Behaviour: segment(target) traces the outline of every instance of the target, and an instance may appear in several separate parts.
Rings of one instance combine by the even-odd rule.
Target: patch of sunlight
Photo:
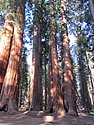
[[[30,111],[26,111],[24,112],[22,113],[25,114],[26,114]]]
[[[44,113],[43,111],[39,111],[37,114],[37,116],[39,116]]]
[[[44,116],[43,118],[45,122],[50,122],[50,123],[54,121],[54,116],[47,115],[49,116]]]
[[[92,113],[92,110],[89,114],[94,116],[94,110]]]
[[[11,125],[11,123],[1,123],[2,121],[0,119],[0,125]]]
[[[80,118],[81,117],[85,117],[88,116],[87,114],[83,113],[79,113]]]

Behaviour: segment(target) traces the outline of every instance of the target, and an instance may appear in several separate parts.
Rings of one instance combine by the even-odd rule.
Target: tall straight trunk
[[[31,74],[31,78],[30,93],[30,107],[34,109],[32,110],[42,110],[42,88],[41,73],[41,55],[40,57],[41,53],[41,36],[40,32],[41,28],[41,25],[39,19],[40,21],[39,17],[40,19],[40,11],[39,14],[36,10],[35,12],[34,19],[34,27],[33,42],[33,46],[32,61]]]
[[[23,94],[24,92],[22,91],[26,91],[24,89],[25,85],[24,87],[25,81],[24,80],[25,76],[24,75],[24,71],[22,70],[26,69],[22,66],[24,64],[21,64],[20,71],[20,75],[19,82],[20,80],[19,89],[19,106],[21,107],[24,101],[23,98]]]
[[[53,104],[52,99],[53,101],[51,94],[51,90],[53,82],[53,76],[52,67],[52,63],[51,50],[51,46],[49,44],[49,58],[48,71],[48,108],[49,112],[53,112]]]
[[[9,13],[11,12],[9,12],[6,17],[6,19],[3,31],[0,43],[0,94],[1,92],[2,87],[4,79],[4,78],[6,71],[8,63],[9,56],[10,52],[11,45],[13,34],[13,18],[11,14]]]
[[[94,81],[93,81],[93,76],[92,76],[91,68],[89,64],[91,60],[90,61],[88,56],[89,56],[87,51],[85,52],[86,62],[87,63],[87,68],[89,73],[89,80],[90,80],[89,88],[87,85],[88,93],[89,93],[89,98],[88,99],[90,98],[89,102],[90,102],[89,104],[90,104],[91,109],[90,110],[92,110],[94,108],[94,95],[93,95],[93,91],[94,91]],[[93,72],[94,72],[94,71]],[[94,73],[93,74],[94,74]]]
[[[86,77],[85,68],[87,64],[87,68],[88,68],[88,64],[86,54],[86,50],[84,48],[83,44],[81,45],[83,48],[82,50],[79,45],[79,68],[80,66],[79,71],[80,85],[81,89],[80,87],[81,97],[81,99],[82,105],[84,109],[86,112],[90,112],[92,108],[90,96],[90,94],[88,90],[87,75]],[[86,64],[85,66],[84,61],[86,61]],[[79,40],[80,42],[80,39]]]
[[[46,66],[47,62],[46,53],[47,55],[46,45],[46,41],[45,44],[45,65],[44,63],[45,71],[45,112],[47,108],[47,96],[48,92],[47,79],[47,70]]]
[[[56,44],[56,38],[55,40],[56,34],[56,28],[55,24],[54,9],[54,0],[50,0],[51,13],[49,14],[51,14],[51,18],[50,25],[51,26],[50,33],[50,40],[49,42],[51,51],[52,65],[53,80],[53,84],[51,86],[50,91],[52,102],[51,100],[53,110],[54,110],[56,114],[60,115],[64,115],[63,105],[63,101],[61,97],[61,89],[59,75],[59,71],[58,58]]]
[[[30,111],[33,107],[33,97],[34,93],[35,79],[35,63],[36,63],[35,50],[34,41],[33,42],[33,48],[32,55],[32,59],[31,72],[31,78],[30,91]],[[35,33],[35,31],[34,33],[33,35],[36,36],[34,35]],[[34,40],[34,38],[32,39]]]
[[[8,111],[9,113],[13,113],[15,112],[16,104],[15,99],[16,101],[16,96],[17,92],[16,94],[18,83],[18,78],[19,74],[18,76],[20,62],[21,60],[21,55],[23,34],[23,26],[24,22],[25,8],[25,1],[21,2],[23,1],[19,0],[17,2],[16,17],[18,21],[19,22],[15,22],[14,31],[13,37],[12,44],[11,48],[10,53],[9,61],[6,73],[4,80],[1,96],[0,106],[3,107],[7,102],[8,106]]]
[[[90,112],[92,108],[91,101],[89,94],[87,82],[85,73],[84,68],[83,57],[80,53],[79,58],[79,66],[80,66],[79,70],[80,84],[80,88],[81,86],[80,90],[81,94],[81,99],[82,105],[85,111],[86,112]],[[80,51],[81,51],[81,50],[80,49]],[[85,54],[85,56],[86,56],[86,55]]]
[[[61,4],[62,12],[61,11],[62,18],[61,23],[63,27],[62,34],[62,45],[63,51],[62,49],[63,56],[62,54],[63,60],[62,58],[63,68],[63,78],[64,94],[64,98],[65,106],[68,105],[68,109],[66,110],[68,110],[68,114],[75,115],[77,115],[76,106],[75,90],[74,89],[73,79],[72,64],[70,54],[69,42],[67,28],[67,22],[65,12],[66,14],[66,0],[61,0]]]
[[[94,63],[94,57],[92,57],[89,61],[89,63],[90,75],[92,86],[91,84],[92,92],[92,109],[94,109],[94,67],[93,69]]]
[[[89,0],[91,12],[93,19],[94,22],[94,0]]]

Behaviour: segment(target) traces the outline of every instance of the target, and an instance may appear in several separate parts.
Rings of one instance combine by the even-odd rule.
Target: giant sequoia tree
[[[62,16],[62,20],[61,21],[63,29],[62,30],[62,55],[63,53],[62,59],[63,57],[62,61],[63,67],[63,87],[64,85],[62,93],[64,90],[64,96],[65,108],[67,105],[66,111],[70,114],[76,115],[77,114],[76,107],[75,92],[73,81],[73,78],[72,65],[70,54],[69,41],[67,27],[66,11],[66,1],[61,0],[61,7],[63,10],[61,12]]]
[[[0,45],[0,92],[1,94],[1,90],[3,82],[7,67],[8,63],[9,55],[12,41],[13,33],[13,28],[14,30],[13,24],[14,18],[13,20],[13,15],[10,13],[14,13],[14,11],[12,7],[9,9],[8,15],[7,13],[6,18],[6,19],[4,27],[1,38]]]
[[[35,2],[34,18],[33,24],[34,22],[33,31],[33,44],[32,59],[31,73],[31,77],[30,92],[30,108],[32,108],[34,110],[42,110],[42,83],[41,79],[42,81],[41,76],[41,15],[40,4],[36,3],[39,1]]]
[[[14,112],[14,109],[15,111],[17,105],[16,104],[16,96],[17,92],[16,94],[18,83],[18,77],[19,77],[18,75],[19,67],[21,56],[22,45],[23,31],[24,18],[25,12],[24,14],[25,10],[25,1],[22,2],[19,0],[15,3],[16,9],[15,14],[15,18],[14,31],[12,35],[13,38],[12,39],[11,48],[9,52],[9,57],[8,64],[6,72],[4,79],[3,85],[2,87],[1,98],[0,103],[0,107],[2,107],[7,104],[8,106],[8,112],[10,113]]]
[[[50,72],[52,72],[52,74],[48,76],[52,77],[52,81],[51,79],[49,85],[50,87],[51,106],[51,109],[52,107],[55,112],[61,114],[59,115],[64,115],[63,102],[63,100],[61,96],[61,88],[59,75],[59,71],[58,58],[57,50],[56,45],[57,47],[56,42],[56,26],[55,22],[54,7],[54,0],[51,0],[50,3],[50,17],[51,15],[50,24],[50,36],[49,43],[50,47],[49,45],[50,51],[50,64],[51,62],[50,66],[51,64],[50,69],[51,67]]]

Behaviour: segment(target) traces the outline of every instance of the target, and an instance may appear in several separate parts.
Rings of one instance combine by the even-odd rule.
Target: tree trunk
[[[8,14],[7,14],[5,23],[4,28],[1,39],[0,44],[0,92],[1,94],[1,89],[3,84],[4,78],[6,71],[8,63],[10,51],[12,41],[13,33],[13,19],[12,15]]]
[[[47,52],[46,47],[46,41],[45,44],[45,65],[44,63],[45,71],[45,112],[47,108],[47,91],[48,93],[47,89],[48,91],[47,80],[47,70],[46,66],[47,62],[46,60],[47,60],[46,56]]]
[[[93,104],[92,109],[94,109],[94,55],[89,61],[89,66],[91,78],[92,86],[91,84],[92,88],[91,86],[92,90],[92,106]]]
[[[70,54],[69,42],[67,28],[67,22],[65,12],[66,14],[66,0],[61,0],[61,6],[62,10],[61,12],[62,18],[61,22],[63,27],[62,34],[62,45],[63,51],[62,49],[63,54],[62,58],[63,56],[62,64],[63,62],[63,83],[64,89],[63,87],[64,95],[64,99],[65,107],[67,104],[68,108],[67,106],[68,110],[67,108],[68,114],[75,115],[77,115],[76,104],[75,89],[74,91],[73,79],[72,64]]]
[[[53,78],[52,67],[52,63],[51,50],[51,46],[49,44],[49,58],[48,71],[48,111],[52,113],[53,111],[53,105],[51,93],[51,90],[53,82]]]
[[[39,14],[36,10],[35,12],[34,19],[34,27],[33,42],[33,46],[32,61],[31,74],[31,78],[30,93],[30,108],[32,108],[34,110],[42,110],[42,88],[41,73],[41,55],[40,57],[41,53],[41,36],[40,31],[41,33],[40,29],[41,31],[41,25],[39,20],[40,18],[40,11]]]
[[[53,83],[49,83],[52,84],[50,89],[51,101],[52,105],[51,103],[54,112],[58,115],[62,115],[63,116],[65,114],[63,108],[63,101],[61,97],[61,89],[59,77],[59,73],[58,58],[56,44],[56,38],[55,40],[56,34],[55,24],[54,11],[54,0],[50,0],[50,4],[51,10],[50,15],[51,13],[51,19],[50,24],[51,22],[50,27],[51,25],[50,34],[50,41],[49,41],[51,52],[52,67],[53,79]]]
[[[33,107],[33,96],[34,92],[35,78],[35,65],[36,61],[35,52],[34,40],[33,42],[33,48],[32,55],[32,59],[31,72],[31,78],[30,91],[30,111]],[[35,33],[35,32],[34,31],[34,33]]]
[[[91,12],[93,19],[94,22],[94,0],[89,0]]]
[[[16,18],[17,16],[18,22],[17,21],[14,27],[14,32],[13,37],[12,44],[11,48],[10,53],[9,61],[6,73],[4,80],[1,96],[0,107],[2,107],[7,104],[6,103],[8,104],[8,111],[9,113],[13,113],[15,112],[15,108],[16,104],[15,103],[16,97],[15,97],[17,93],[16,94],[18,83],[18,77],[19,67],[21,59],[22,42],[23,40],[22,41],[23,37],[23,26],[24,22],[25,8],[25,1],[21,2],[22,1],[18,0],[17,3]]]
[[[86,76],[85,74],[83,60],[84,62],[83,57],[80,53],[79,55],[79,66],[80,66],[79,70],[80,82],[80,88],[81,86],[80,90],[81,94],[81,99],[82,105],[84,109],[84,111],[89,113],[90,112],[92,108],[91,104],[91,100],[89,94],[87,83]],[[81,51],[81,50],[80,49],[80,51]],[[86,56],[86,55],[85,54],[85,56]]]

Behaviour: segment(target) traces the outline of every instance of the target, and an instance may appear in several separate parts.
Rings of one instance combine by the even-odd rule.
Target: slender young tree
[[[20,74],[19,81],[19,87],[18,85],[19,89],[18,91],[19,99],[19,107],[24,106],[26,106],[27,102],[28,101],[30,101],[26,99],[28,99],[28,96],[29,92],[28,94],[29,90],[29,79],[30,81],[29,77],[30,79],[29,72],[28,68],[29,68],[27,61],[27,49],[24,45],[23,43],[22,54],[22,56],[21,61],[19,73],[20,73],[19,76]]]
[[[53,82],[53,77],[52,68],[52,64],[51,51],[51,46],[49,44],[49,57],[48,70],[48,97],[49,95],[48,102],[48,110],[51,112],[53,112],[53,105],[52,98],[53,96],[51,94],[51,90]]]

